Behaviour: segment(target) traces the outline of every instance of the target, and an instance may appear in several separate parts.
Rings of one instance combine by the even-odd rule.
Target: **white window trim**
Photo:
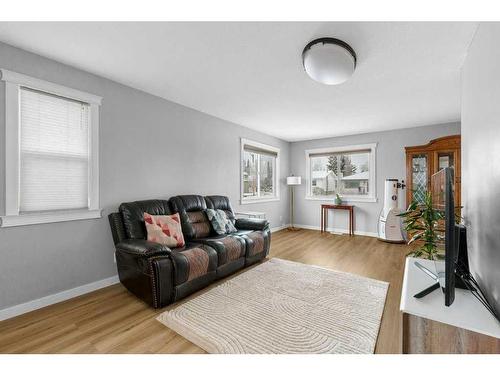
[[[368,143],[370,144],[365,144],[324,148],[305,150],[306,168],[306,193],[305,200],[326,201],[334,201],[336,197],[324,196],[312,196],[310,177],[311,179],[310,155],[312,154],[345,152],[352,151],[365,150],[370,149],[369,167],[370,175],[369,181],[370,191],[368,196],[350,196],[346,195],[341,197],[343,202],[368,202],[372,203],[377,202],[376,183],[376,153],[377,143]]]
[[[280,184],[279,186],[280,178],[280,149],[276,147],[254,141],[245,138],[241,138],[240,163],[240,205],[249,204],[270,202],[279,201],[280,199]],[[244,168],[243,164],[244,154],[244,148],[246,145],[251,146],[272,152],[277,154],[276,159],[274,182],[274,186],[275,194],[273,197],[260,197],[244,198],[244,189],[243,178]]]
[[[102,102],[101,97],[63,86],[4,69],[0,69],[1,76],[0,80],[5,81],[6,119],[6,128],[5,161],[6,165],[5,184],[5,216],[0,217],[1,221],[1,227],[5,227],[67,221],[97,218],[102,217],[99,202],[99,108]],[[88,103],[90,107],[90,120],[89,143],[90,147],[89,180],[89,209],[77,210],[51,211],[36,213],[19,213],[20,191],[20,158],[19,147],[20,141],[19,137],[20,123],[19,103],[21,86]]]

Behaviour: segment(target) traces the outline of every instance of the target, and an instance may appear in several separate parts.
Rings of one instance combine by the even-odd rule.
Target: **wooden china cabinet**
[[[452,135],[434,139],[425,145],[405,147],[406,155],[406,182],[407,186],[406,191],[406,205],[409,205],[413,198],[420,202],[423,201],[426,192],[430,190],[431,176],[444,167],[454,167],[454,173],[455,181],[454,185],[455,197],[455,206],[461,206],[461,135]]]

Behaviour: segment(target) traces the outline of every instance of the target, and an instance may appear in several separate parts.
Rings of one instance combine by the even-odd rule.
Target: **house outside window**
[[[347,146],[310,150],[306,150],[306,175],[308,180],[306,199],[329,200],[334,200],[337,193],[346,201],[359,201],[376,202],[375,158],[376,150],[376,144],[364,144],[366,145]]]
[[[1,79],[5,81],[6,135],[5,141],[6,165],[5,215],[0,218],[2,227],[98,218],[102,216],[99,204],[99,160],[98,156],[99,144],[99,109],[102,98],[91,94],[10,71],[1,69]]]
[[[279,149],[275,147],[256,142],[246,139],[241,139],[241,204],[279,200]]]

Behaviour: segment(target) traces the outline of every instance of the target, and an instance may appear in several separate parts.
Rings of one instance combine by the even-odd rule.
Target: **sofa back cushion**
[[[196,239],[208,237],[212,234],[212,228],[205,211],[207,207],[205,199],[203,196],[195,195],[179,195],[171,198],[169,202],[173,212],[179,213],[181,219],[182,229],[186,239]]]
[[[226,196],[213,195],[215,196],[207,196],[205,197],[208,208],[216,210],[223,210],[226,214],[227,217],[234,225],[235,221],[235,216],[229,198]]]
[[[151,215],[169,215],[172,213],[167,200],[142,200],[144,201],[139,201],[123,203],[120,205],[119,210],[122,216],[124,227],[128,239],[147,239],[147,234],[144,219],[144,213],[147,213]]]

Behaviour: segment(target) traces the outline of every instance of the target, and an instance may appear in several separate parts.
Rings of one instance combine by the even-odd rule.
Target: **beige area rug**
[[[209,353],[373,353],[375,347],[389,283],[351,274],[274,258],[231,279],[216,287],[161,314],[157,319],[162,323]]]

